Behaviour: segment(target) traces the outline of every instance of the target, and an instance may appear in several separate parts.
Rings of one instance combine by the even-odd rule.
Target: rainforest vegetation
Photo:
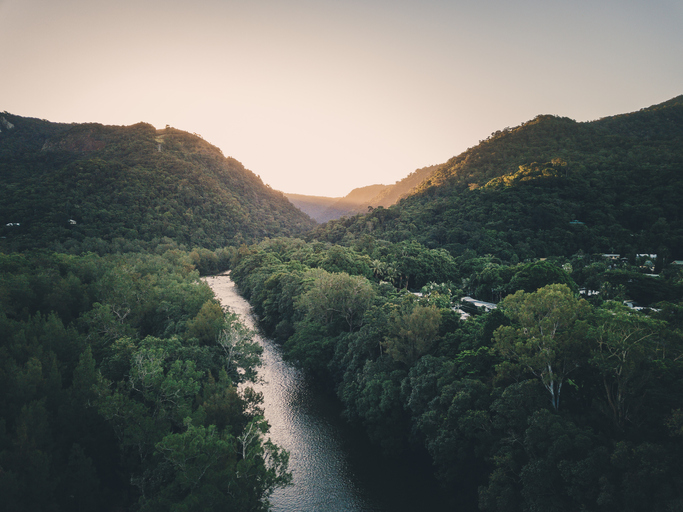
[[[487,511],[542,510],[615,510],[675,509],[681,505],[683,398],[683,303],[683,271],[669,267],[659,278],[645,277],[643,269],[622,263],[623,267],[584,255],[507,266],[493,256],[455,258],[442,249],[429,249],[415,242],[379,243],[367,237],[350,247],[291,239],[271,240],[237,252],[232,276],[255,309],[265,333],[283,342],[287,355],[334,388],[350,420],[359,423],[389,455],[398,456],[411,449],[429,453],[439,478],[458,500],[467,499]],[[501,301],[493,311],[463,319],[458,300],[466,292]],[[628,294],[645,294],[658,301],[656,309],[643,314],[621,303]],[[577,294],[580,286],[603,291],[590,296]]]
[[[288,454],[269,442],[259,395],[248,386],[255,378],[261,350],[235,316],[223,310],[199,276],[226,271],[230,258],[230,245],[274,235],[299,233],[315,224],[238,163],[195,135],[168,128],[158,131],[146,123],[128,127],[58,124],[5,114],[0,143],[0,412],[0,510],[44,511],[97,510],[267,510],[269,493],[289,482]]]
[[[364,426],[370,437],[396,457],[411,449],[429,454],[437,476],[460,504],[466,495],[469,503],[487,511],[550,510],[676,510],[683,506],[681,459],[683,357],[683,231],[681,201],[683,158],[683,97],[635,113],[585,124],[545,115],[516,128],[502,130],[434,171],[418,190],[394,206],[326,223],[301,239],[274,239],[237,251],[232,275],[257,312],[264,332],[282,342],[287,354],[335,390],[349,420]],[[496,304],[478,311],[463,296]]]
[[[0,333],[0,411],[0,509],[32,511],[134,509],[143,510],[262,510],[268,504],[263,500],[275,487],[288,483],[287,455],[263,438],[267,428],[260,407],[260,396],[241,384],[253,380],[261,349],[232,314],[225,313],[195,269],[198,254],[166,249],[158,254],[93,255],[76,256],[43,252],[0,255]]]
[[[46,247],[59,252],[80,253],[152,250],[166,238],[189,247],[217,248],[256,241],[266,236],[291,236],[310,229],[316,223],[288,202],[283,194],[271,189],[233,158],[223,156],[220,150],[198,136],[169,127],[159,130],[145,123],[122,127],[94,124],[60,124],[5,114],[1,115],[14,127],[0,132],[0,248],[15,250]]]
[[[266,510],[268,493],[289,481],[287,454],[267,441],[260,396],[245,386],[254,377],[260,350],[234,316],[222,309],[200,277],[227,269],[256,312],[263,333],[283,344],[284,353],[337,395],[347,419],[361,426],[390,458],[415,452],[429,458],[437,476],[457,504],[488,511],[620,511],[683,509],[683,246],[683,96],[637,112],[587,123],[547,115],[497,133],[442,165],[396,205],[326,223],[308,232],[315,224],[238,163],[195,135],[149,126],[63,125],[3,114],[12,128],[0,133],[0,402],[0,510]],[[489,303],[478,309],[470,298]]]
[[[449,160],[420,185],[419,191],[390,208],[379,208],[368,214],[332,221],[318,228],[313,238],[337,243],[351,241],[365,234],[395,242],[411,238],[431,248],[443,248],[457,256],[469,251],[496,256],[507,262],[561,255],[571,255],[581,250],[587,253],[617,253],[631,258],[640,253],[656,254],[665,259],[683,259],[683,205],[680,199],[683,183],[683,96],[641,111],[587,123],[551,116],[541,116],[521,126],[496,132],[477,146]]]

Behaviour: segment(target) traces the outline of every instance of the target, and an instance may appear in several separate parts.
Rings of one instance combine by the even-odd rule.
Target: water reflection
[[[444,501],[433,480],[421,469],[400,467],[383,459],[362,433],[348,426],[340,417],[341,407],[337,400],[312,382],[298,369],[282,359],[280,347],[267,339],[259,337],[258,341],[264,348],[264,366],[258,371],[263,382],[254,387],[264,395],[265,417],[271,426],[270,437],[279,446],[290,452],[290,469],[293,475],[293,485],[276,491],[270,499],[274,510],[280,512],[309,511],[387,511],[445,510]],[[247,326],[255,328],[249,304],[237,293],[234,284],[227,275],[207,278],[207,282],[223,305],[239,315]]]

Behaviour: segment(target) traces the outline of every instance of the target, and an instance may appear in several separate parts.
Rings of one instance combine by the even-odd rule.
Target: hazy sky
[[[395,1],[373,0],[183,0],[0,0],[0,111],[59,122],[95,122],[127,126],[144,120],[162,129],[166,124],[199,134],[257,174],[272,187],[287,192],[335,196],[346,195],[352,188],[377,183],[391,184],[418,168],[443,162],[504,127],[518,125],[540,114],[556,114],[583,121],[636,110],[683,94],[683,2],[679,0],[505,0]]]

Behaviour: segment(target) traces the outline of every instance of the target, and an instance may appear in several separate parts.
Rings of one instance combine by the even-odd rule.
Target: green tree
[[[610,301],[593,313],[589,335],[594,344],[592,349],[590,362],[600,371],[606,404],[615,425],[621,429],[631,420],[639,404],[636,398],[647,382],[649,375],[646,364],[657,356],[657,350],[660,346],[661,336],[666,326],[665,322],[647,316],[616,302]]]
[[[353,332],[361,326],[363,321],[363,314],[372,302],[375,292],[370,282],[362,276],[351,276],[345,273],[333,274],[320,269],[312,269],[305,276],[310,282],[311,288],[298,299],[297,306],[304,311],[308,319],[332,327],[341,324],[346,331]]]
[[[219,335],[221,334],[225,325],[225,314],[217,301],[213,300],[206,301],[195,317],[188,322],[187,326],[188,328],[187,333],[189,338],[197,338],[201,344],[208,345],[214,344]]]
[[[513,292],[518,290],[522,290],[529,293],[533,292],[544,286],[551,284],[565,284],[575,293],[579,292],[576,284],[565,270],[555,265],[548,261],[537,261],[523,266],[511,279],[507,287],[509,291]]]
[[[416,305],[410,313],[396,316],[394,320],[394,331],[393,335],[386,337],[382,345],[389,356],[393,359],[411,366],[421,357],[429,352],[433,347],[438,336],[441,318],[441,311],[435,306],[426,306]]]
[[[499,373],[522,370],[530,372],[540,380],[550,394],[552,406],[558,410],[562,387],[568,375],[585,361],[587,348],[583,340],[585,325],[583,318],[588,314],[589,306],[583,299],[578,299],[565,284],[552,284],[544,287],[533,293],[527,293],[521,290],[505,298],[500,304],[500,308],[513,322],[513,326],[501,326],[494,332],[495,348],[506,361],[497,366]]]
[[[262,347],[253,340],[254,333],[240,323],[237,315],[231,313],[224,316],[224,327],[217,336],[216,341],[222,352],[225,362],[225,370],[235,384],[250,381],[255,383],[257,376],[257,369],[261,362]]]

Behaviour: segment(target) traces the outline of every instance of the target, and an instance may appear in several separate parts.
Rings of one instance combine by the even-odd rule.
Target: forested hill
[[[421,185],[424,181],[428,179],[431,174],[441,168],[441,164],[421,168],[414,171],[404,178],[389,186],[378,194],[367,203],[368,206],[376,207],[380,206],[384,207],[388,207],[394,204],[404,197],[410,194],[413,190]]]
[[[352,215],[363,211],[367,211],[367,206],[363,206],[381,191],[387,188],[387,185],[376,184],[354,189],[344,197],[334,197],[314,196],[289,193],[285,195],[293,204],[318,222],[325,222],[345,216]]]
[[[332,205],[339,201],[341,198],[335,197],[315,196],[300,194],[286,193],[285,195],[292,204],[318,222],[325,222],[332,219],[341,217],[339,216],[327,217],[327,213]]]
[[[551,115],[542,115],[518,127],[497,131],[478,145],[453,158],[430,175],[410,196],[392,208],[375,210],[370,214],[328,223],[317,230],[315,238],[337,242],[357,238],[366,233],[393,241],[414,239],[430,247],[443,247],[458,255],[468,248],[482,254],[493,254],[509,261],[584,251],[628,254],[657,253],[669,258],[683,258],[683,95],[666,102],[636,112],[583,123]]]
[[[235,159],[223,156],[220,150],[197,135],[172,128],[157,130],[151,125],[143,123],[125,127],[96,124],[61,124],[13,115],[6,112],[0,116],[0,249],[15,250],[45,246],[55,250],[101,251],[112,243],[125,246],[162,240],[166,237],[180,244],[213,248],[255,241],[266,237],[295,235],[310,229],[315,222],[293,206],[280,192],[273,190]]]
[[[372,185],[354,189],[347,196],[340,198],[335,198],[294,194],[284,194],[292,203],[317,221],[321,223],[360,213],[364,213],[371,209],[381,206],[386,207],[393,205],[399,200],[407,195],[429,177],[431,173],[440,168],[440,164],[416,170],[393,185]]]

